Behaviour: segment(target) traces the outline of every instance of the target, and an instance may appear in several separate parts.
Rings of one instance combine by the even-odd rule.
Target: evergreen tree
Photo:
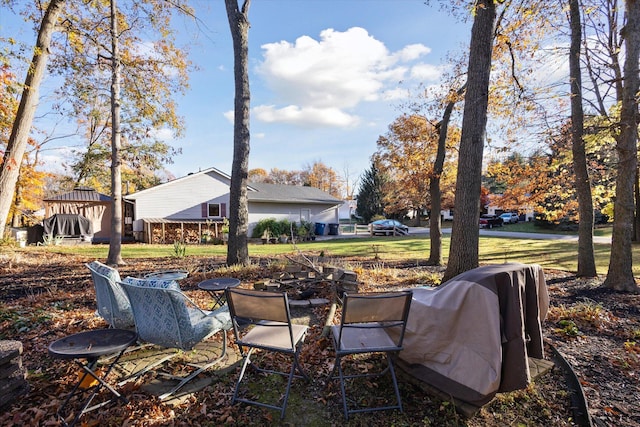
[[[371,167],[365,171],[363,176],[360,181],[359,189],[357,199],[357,212],[368,224],[375,215],[384,215],[383,196],[383,185],[386,179],[383,173],[377,168],[375,161],[372,161]]]

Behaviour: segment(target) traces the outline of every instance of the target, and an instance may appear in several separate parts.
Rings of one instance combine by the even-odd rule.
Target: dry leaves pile
[[[76,379],[77,367],[68,361],[54,360],[47,355],[47,347],[52,341],[72,333],[105,327],[105,323],[95,316],[95,294],[85,263],[92,260],[50,253],[40,250],[0,255],[0,339],[20,340],[24,347],[23,362],[28,370],[29,393],[11,405],[0,409],[0,426],[60,426],[55,412]],[[565,272],[546,272],[553,307],[544,326],[546,339],[562,352],[574,367],[584,388],[594,425],[628,426],[640,425],[640,389],[638,378],[640,363],[640,296],[616,294],[599,289],[599,280],[577,280]],[[570,397],[561,371],[554,370],[541,378],[526,390],[500,395],[470,420],[459,416],[450,403],[436,398],[405,382],[401,384],[404,413],[393,411],[358,415],[351,418],[349,425],[457,425],[480,426],[525,425],[573,425]],[[211,384],[176,406],[160,402],[142,390],[141,384],[150,378],[126,385],[123,392],[129,400],[129,404],[106,406],[83,417],[83,425],[119,426],[250,425],[279,424],[278,414],[273,411],[242,405],[230,405],[231,393],[238,371],[233,366],[226,372],[217,374]],[[326,378],[333,366],[332,348],[329,341],[320,336],[329,308],[323,305],[310,311],[312,326],[301,357],[302,364],[312,377],[311,383],[295,380],[284,425],[344,425],[339,388],[334,384],[326,385]],[[379,290],[438,282],[442,269],[418,266],[415,260],[402,265],[352,259],[337,261],[356,271],[364,290]],[[184,268],[192,274],[180,284],[184,291],[204,308],[211,304],[210,296],[197,290],[197,283],[205,277],[232,274],[222,266],[223,259],[185,257],[135,260],[120,268],[122,275],[138,275],[161,269]],[[231,272],[248,286],[284,265],[282,260],[261,260],[250,268]],[[366,396],[376,389],[378,396],[389,395],[390,384],[382,380],[359,385],[353,394]],[[268,394],[280,386],[262,379],[260,393]],[[374,365],[363,364],[360,369],[375,369]]]

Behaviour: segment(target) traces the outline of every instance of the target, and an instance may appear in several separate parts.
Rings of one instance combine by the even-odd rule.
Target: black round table
[[[226,303],[225,292],[226,288],[234,288],[240,285],[241,281],[235,278],[223,278],[215,278],[204,280],[197,285],[199,289],[207,291],[214,299],[214,303],[212,309],[217,306],[221,306]]]
[[[73,334],[55,341],[49,345],[48,352],[51,357],[62,359],[72,359],[81,367],[81,373],[76,384],[63,403],[56,412],[65,425],[73,426],[83,414],[99,408],[111,402],[113,398],[89,408],[90,403],[102,387],[106,388],[118,399],[127,404],[128,400],[105,381],[108,375],[127,348],[137,341],[138,335],[134,331],[119,329],[101,329]],[[65,423],[64,409],[72,397],[86,393],[89,394],[73,421],[69,424]],[[96,370],[99,357],[107,355],[115,355],[110,362],[102,372]]]

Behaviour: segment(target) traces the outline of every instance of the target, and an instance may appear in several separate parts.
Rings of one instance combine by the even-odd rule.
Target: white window
[[[221,217],[221,215],[220,204],[216,203],[209,203],[207,213],[208,211],[208,217]]]

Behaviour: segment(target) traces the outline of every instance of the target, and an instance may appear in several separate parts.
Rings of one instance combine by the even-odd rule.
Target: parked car
[[[493,215],[492,215],[485,214],[480,217],[479,221],[479,225],[481,228],[485,228],[502,227],[503,225],[503,220],[501,217]]]
[[[369,224],[369,228],[370,232],[374,235],[378,234],[387,235],[405,235],[409,234],[409,229],[407,226],[396,220],[390,219],[384,219],[375,221]]]
[[[519,219],[519,215],[516,213],[511,212],[507,212],[500,215],[504,223],[509,224],[518,223]]]

